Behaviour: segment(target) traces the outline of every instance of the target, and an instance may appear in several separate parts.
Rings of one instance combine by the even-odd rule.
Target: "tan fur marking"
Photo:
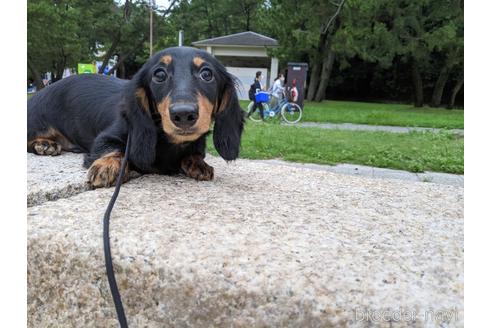
[[[66,150],[72,148],[73,144],[62,134],[57,130],[50,127],[47,131],[38,135],[32,140],[28,140],[27,145],[27,149],[35,152],[40,155],[56,155],[60,154],[62,150]],[[49,144],[48,148],[39,146],[44,143],[48,143]],[[40,148],[47,148],[43,150]]]
[[[143,107],[146,113],[150,114],[150,113],[147,96],[145,90],[142,88],[138,88],[136,91],[135,95],[138,100]]]
[[[91,185],[96,188],[103,187],[108,187],[113,186],[116,182],[120,170],[123,154],[120,152],[111,152],[94,161],[89,169],[88,174],[88,180]],[[128,173],[129,173],[128,164],[126,164],[125,171],[123,181],[127,181],[129,176]]]
[[[167,96],[162,102],[157,105],[158,112],[160,113],[162,121],[162,127],[165,133],[171,138],[171,142],[178,144],[194,141],[209,130],[211,123],[214,106],[208,99],[200,94],[198,94],[197,98],[199,109],[199,118],[192,128],[194,133],[183,135],[179,134],[180,130],[171,120],[169,113],[170,100]]]
[[[195,179],[201,181],[209,181],[213,179],[214,175],[214,169],[206,163],[201,155],[191,155],[182,159],[181,163],[181,167],[183,171],[187,176]]]
[[[62,149],[61,145],[57,143],[52,140],[43,138],[37,138],[29,143],[27,147],[30,147],[33,152],[39,155],[46,155],[53,156],[60,155],[62,150]]]
[[[195,58],[194,56],[193,62],[196,67],[199,67],[205,62],[203,58],[196,56]]]
[[[214,110],[214,106],[213,105],[206,97],[199,93],[197,96],[198,103],[199,109],[199,118],[196,124],[195,125],[199,128],[197,129],[203,133],[205,133],[210,128],[212,116]]]
[[[163,99],[163,101],[157,104],[157,109],[161,117],[162,125],[164,132],[169,135],[173,135],[175,127],[170,118],[169,112],[170,100],[170,99],[167,95],[167,97]]]
[[[165,64],[168,65],[172,62],[172,56],[168,55],[164,55],[161,59],[160,61]]]
[[[225,110],[225,109],[228,105],[231,99],[231,95],[229,89],[227,89],[222,96],[221,102],[219,107],[217,108],[216,112],[220,113],[221,112]]]

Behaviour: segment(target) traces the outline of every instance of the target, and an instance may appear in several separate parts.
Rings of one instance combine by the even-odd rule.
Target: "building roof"
[[[238,46],[267,46],[274,47],[278,46],[278,41],[274,39],[261,34],[256,33],[251,31],[247,31],[234,34],[213,38],[192,42],[192,45],[197,46],[231,46],[229,45]]]

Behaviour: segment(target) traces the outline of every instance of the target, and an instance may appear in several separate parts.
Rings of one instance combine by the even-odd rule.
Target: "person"
[[[285,79],[283,74],[280,73],[274,81],[274,83],[272,89],[272,105],[274,106],[278,104],[283,97],[284,93],[284,90],[283,83]]]
[[[257,71],[255,75],[254,83],[254,86],[252,85],[255,91],[255,95],[258,92],[263,90],[263,87],[261,83],[262,77],[262,73],[261,71]],[[263,121],[264,117],[264,111],[263,106],[261,102],[256,102],[256,99],[254,99],[254,104],[252,110],[248,113],[248,117],[252,115],[256,110],[258,107],[260,111],[260,116]]]
[[[297,102],[298,97],[299,93],[297,88],[296,85],[296,79],[293,79],[292,82],[292,86],[290,90],[290,101],[293,102]]]

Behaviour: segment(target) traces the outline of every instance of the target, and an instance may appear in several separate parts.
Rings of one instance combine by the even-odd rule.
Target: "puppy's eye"
[[[213,77],[213,75],[212,71],[208,68],[202,68],[200,72],[200,78],[206,82],[208,82],[212,81]]]
[[[161,83],[166,81],[168,77],[168,75],[166,71],[162,68],[159,68],[155,70],[153,76],[153,80],[158,83]]]

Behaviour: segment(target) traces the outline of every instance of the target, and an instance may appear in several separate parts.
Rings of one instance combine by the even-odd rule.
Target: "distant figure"
[[[274,106],[279,103],[279,102],[284,96],[284,90],[283,83],[285,79],[284,75],[282,74],[278,74],[277,78],[273,81],[275,81],[272,88],[272,105]]]
[[[261,83],[262,78],[262,74],[261,71],[257,71],[255,75],[254,84],[250,87],[255,90],[254,91],[255,95],[258,92],[263,90],[263,87]],[[263,106],[261,102],[256,102],[256,100],[254,96],[253,97],[252,101],[254,101],[254,104],[252,110],[248,113],[248,117],[252,115],[256,110],[259,106],[260,112],[260,116],[263,121],[264,117],[264,111]]]
[[[296,79],[293,79],[292,82],[292,86],[290,90],[290,101],[293,102],[297,102],[298,97],[299,93],[297,88],[296,85]]]

